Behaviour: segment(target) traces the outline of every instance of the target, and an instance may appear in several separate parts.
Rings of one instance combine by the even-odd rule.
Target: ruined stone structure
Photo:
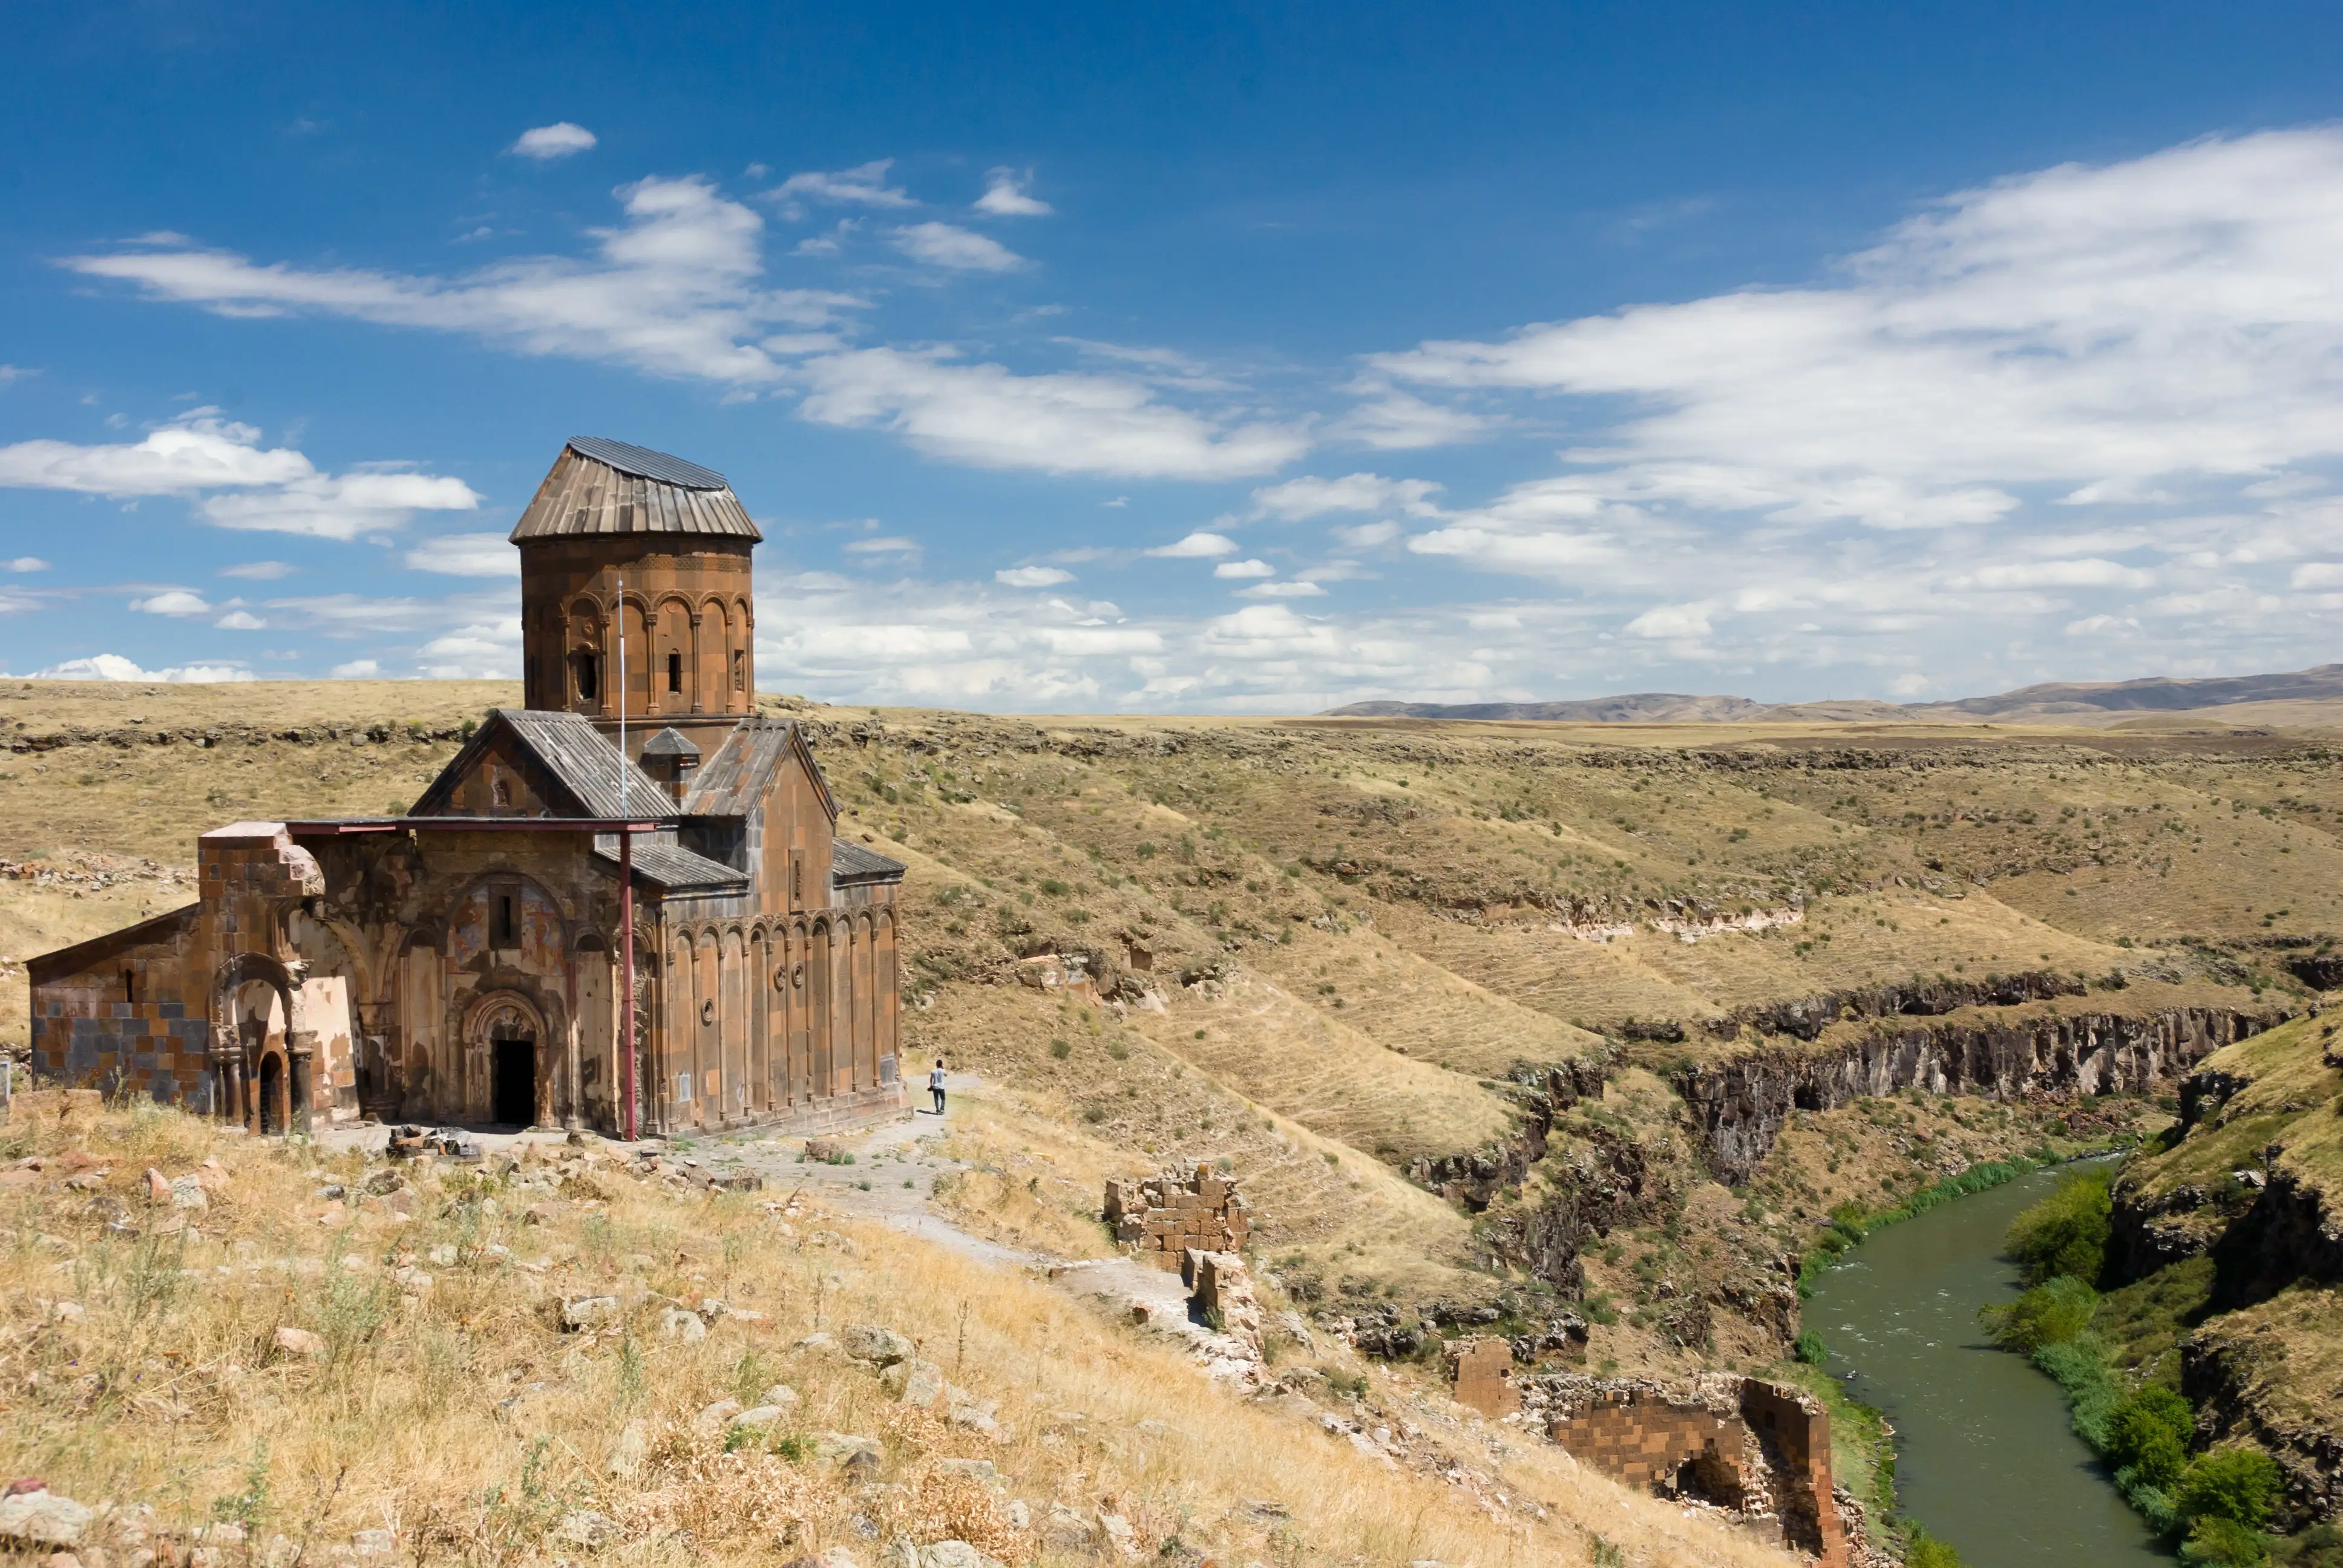
[[[754,714],[749,553],[760,536],[719,474],[620,442],[571,440],[511,535],[522,553],[527,708],[494,711],[404,817],[232,824],[201,837],[197,902],[31,961],[34,1067],[51,1079],[140,1091],[268,1132],[370,1113],[386,1119],[600,1129],[670,1132],[761,1123],[819,1131],[901,1113],[896,894],[903,865],[834,836],[839,811],[804,735],[793,722]],[[623,908],[633,908],[634,997],[622,1005]]]
[[[1749,1378],[1711,1373],[1679,1387],[1627,1380],[1563,1376],[1533,1380],[1526,1402],[1546,1421],[1548,1434],[1576,1458],[1632,1486],[1700,1499],[1778,1523],[1783,1541],[1814,1555],[1827,1568],[1848,1568],[1850,1542],[1831,1473],[1828,1415],[1813,1400],[1789,1389]]]
[[[1475,1335],[1451,1342],[1446,1354],[1454,1400],[1494,1420],[1522,1410],[1521,1394],[1513,1381],[1514,1359],[1510,1344],[1503,1338]]]
[[[1239,1253],[1249,1238],[1250,1212],[1234,1182],[1200,1163],[1185,1181],[1176,1170],[1139,1181],[1110,1179],[1105,1188],[1104,1218],[1121,1243],[1136,1244],[1141,1259],[1166,1271],[1182,1271],[1185,1251]]]

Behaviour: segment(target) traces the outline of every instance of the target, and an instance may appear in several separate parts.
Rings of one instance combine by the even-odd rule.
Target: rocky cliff
[[[1725,1062],[1686,1069],[1674,1078],[1715,1173],[1730,1185],[1745,1184],[1765,1161],[1792,1110],[1829,1110],[1861,1097],[1886,1095],[1915,1085],[1933,1093],[2006,1098],[2031,1094],[2144,1093],[2181,1075],[2212,1051],[2268,1027],[2279,1014],[2262,1019],[2227,1009],[2172,1008],[2140,1015],[2101,1010],[2009,1020],[1950,1019],[1920,1026],[1884,1027],[1860,1040],[1820,1050],[1763,1048]]]

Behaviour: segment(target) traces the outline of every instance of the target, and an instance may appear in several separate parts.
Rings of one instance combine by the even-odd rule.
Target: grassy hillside
[[[1083,1178],[1053,1202],[1008,1203],[1004,1182],[968,1199],[1001,1228],[1078,1251],[1091,1177],[1190,1158],[1232,1160],[1261,1211],[1262,1251],[1323,1315],[1391,1309],[1410,1323],[1444,1301],[1498,1302],[1524,1329],[1568,1308],[1590,1319],[1589,1362],[1624,1369],[1770,1362],[1795,1318],[1780,1267],[1842,1203],[1879,1209],[1972,1160],[2156,1122],[2156,1108],[1900,1099],[1796,1113],[1755,1180],[1735,1190],[1716,1181],[1674,1088],[1687,1065],[1758,1049],[1824,1051],[1871,1027],[1855,1001],[1834,1002],[1819,1040],[1780,1033],[1770,1011],[1818,998],[2034,972],[2088,979],[2087,999],[1965,1007],[1947,1022],[2017,1026],[2068,1010],[2205,1007],[2268,1012],[2308,1000],[2286,964],[2343,932],[2343,790],[2318,735],[1910,724],[1560,725],[1363,719],[1028,719],[764,700],[805,720],[846,812],[840,829],[905,860],[907,1042],[1013,1091],[993,1111],[994,1164],[1041,1146]],[[0,765],[0,949],[14,960],[182,900],[196,831],[232,818],[381,811],[408,800],[457,745],[458,726],[511,688],[344,683],[196,689],[0,685],[0,727],[24,747]],[[1021,959],[1080,953],[1111,1001],[1094,1008],[1016,982]],[[1599,1093],[1559,1104],[1548,1069],[1579,1063]],[[24,1038],[19,977],[0,992],[0,1030]]]

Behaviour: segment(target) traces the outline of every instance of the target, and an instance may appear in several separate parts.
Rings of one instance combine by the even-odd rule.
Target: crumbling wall
[[[1109,1179],[1105,1189],[1104,1219],[1114,1230],[1118,1242],[1135,1245],[1141,1259],[1166,1271],[1182,1270],[1184,1253],[1192,1249],[1201,1252],[1238,1253],[1249,1240],[1250,1212],[1234,1181],[1201,1164],[1184,1181],[1175,1169],[1141,1180]]]
[[[1848,1533],[1834,1493],[1827,1413],[1810,1398],[1789,1388],[1727,1374],[1705,1374],[1681,1383],[1564,1375],[1524,1380],[1523,1406],[1571,1455],[1628,1484],[1668,1494],[1694,1496],[1756,1518],[1777,1518],[1784,1539],[1830,1568],[1848,1568]]]
[[[1513,1381],[1513,1357],[1510,1344],[1500,1337],[1474,1335],[1452,1342],[1447,1352],[1453,1399],[1493,1419],[1517,1412],[1523,1407],[1520,1394]]]

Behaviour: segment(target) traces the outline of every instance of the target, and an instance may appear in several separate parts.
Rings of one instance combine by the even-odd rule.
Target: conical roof
[[[703,536],[760,540],[761,535],[720,474],[667,454],[602,437],[581,437],[570,438],[508,538],[515,544],[556,538],[639,535]]]

